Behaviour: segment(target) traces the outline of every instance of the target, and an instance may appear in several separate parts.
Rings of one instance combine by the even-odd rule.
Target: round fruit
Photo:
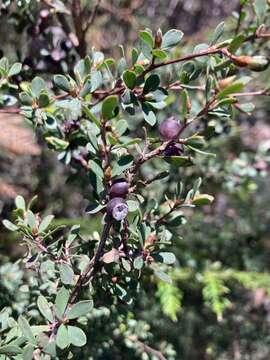
[[[164,155],[167,156],[181,156],[183,152],[183,151],[180,145],[178,144],[169,144],[164,151]]]
[[[115,220],[120,221],[124,219],[127,216],[128,212],[128,206],[122,197],[115,197],[109,201],[106,208],[107,212],[108,215],[113,217]]]
[[[110,187],[109,194],[111,198],[120,197],[124,197],[128,194],[129,190],[129,186],[127,182],[124,180],[120,180],[116,182]]]
[[[161,139],[165,141],[176,140],[178,137],[181,129],[181,125],[179,123],[174,117],[170,117],[162,122],[159,127],[159,132]]]

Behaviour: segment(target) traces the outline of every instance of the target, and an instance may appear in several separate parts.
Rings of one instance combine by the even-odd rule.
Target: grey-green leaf
[[[81,301],[73,305],[69,311],[68,310],[67,317],[69,319],[74,319],[87,314],[93,309],[93,301],[91,300],[84,300],[86,301]]]
[[[36,345],[36,340],[34,336],[30,326],[27,320],[22,316],[20,316],[18,320],[18,324],[21,331],[23,335],[29,342],[35,345]]]
[[[163,35],[161,47],[162,49],[169,48],[176,46],[181,40],[183,36],[184,35],[182,31],[174,29],[171,29]]]
[[[37,300],[37,304],[38,308],[41,313],[48,321],[53,322],[53,315],[48,302],[46,298],[44,296],[40,295]]]
[[[71,343],[72,344],[75,346],[81,347],[85,345],[87,341],[87,339],[85,333],[80,328],[73,326],[68,326],[67,328],[68,332],[68,336]]]
[[[55,302],[55,307],[57,317],[61,319],[64,314],[65,311],[68,303],[69,297],[69,291],[64,287],[62,287],[57,294]]]
[[[63,324],[62,323],[57,332],[56,339],[56,344],[60,349],[64,349],[70,345],[69,335],[68,334],[67,327]]]

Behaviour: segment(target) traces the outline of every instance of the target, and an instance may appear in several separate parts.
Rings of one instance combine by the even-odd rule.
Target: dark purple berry
[[[120,221],[124,219],[127,216],[128,212],[128,206],[122,197],[115,197],[109,201],[106,208],[107,214],[115,219],[115,220]]]
[[[110,189],[109,194],[111,198],[120,197],[124,197],[128,194],[129,190],[129,186],[127,182],[124,180],[120,180],[118,181],[117,181],[112,185]]]
[[[164,156],[181,156],[183,152],[183,151],[180,145],[178,144],[169,144],[165,150],[164,151]]]
[[[181,129],[181,125],[180,124],[174,117],[170,117],[162,122],[159,127],[159,130],[160,138],[164,141],[176,140],[178,137]]]

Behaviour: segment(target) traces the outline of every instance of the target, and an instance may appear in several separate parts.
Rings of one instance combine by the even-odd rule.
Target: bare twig
[[[140,349],[141,347],[142,351],[144,351],[150,354],[154,355],[160,360],[166,360],[165,356],[159,351],[153,348],[139,340],[136,335],[131,335],[127,337],[130,341],[134,342],[139,345]]]

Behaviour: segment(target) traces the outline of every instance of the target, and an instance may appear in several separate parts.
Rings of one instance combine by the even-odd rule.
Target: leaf
[[[81,347],[85,345],[87,341],[86,335],[85,335],[84,331],[77,327],[73,326],[69,326],[67,327],[68,333],[69,341],[75,346]]]
[[[31,210],[28,210],[27,213],[27,223],[33,231],[34,228],[35,229],[37,225],[35,216]]]
[[[144,103],[143,102],[142,107],[143,115],[144,119],[150,126],[154,126],[155,125],[157,120],[154,112],[148,104]]]
[[[32,344],[36,345],[36,340],[34,336],[30,326],[27,320],[22,316],[20,316],[18,320],[18,324],[23,336]]]
[[[193,198],[192,203],[194,205],[200,206],[203,205],[209,205],[214,201],[214,197],[210,195],[206,194],[201,194],[197,195]]]
[[[254,3],[254,7],[256,14],[260,21],[265,17],[267,9],[267,4],[266,0],[255,0]]]
[[[115,117],[117,112],[118,106],[118,100],[117,96],[111,95],[113,96],[109,96],[103,101],[102,106],[102,115],[104,120],[109,120]]]
[[[55,75],[53,79],[55,85],[62,90],[66,92],[70,92],[71,88],[71,85],[68,79],[68,78],[63,75]]]
[[[144,85],[143,94],[146,94],[150,92],[155,91],[158,87],[160,83],[160,77],[156,74],[151,74],[146,80]]]
[[[238,109],[239,109],[244,112],[249,113],[250,113],[255,109],[255,105],[253,103],[249,102],[249,103],[238,104]]]
[[[45,137],[45,139],[48,143],[49,144],[56,150],[65,150],[69,146],[69,142],[66,141],[53,136],[49,136],[51,137]]]
[[[98,203],[92,203],[94,204],[89,204],[86,209],[87,210],[85,210],[87,214],[95,214],[102,210],[104,207],[105,206]]]
[[[163,35],[161,47],[161,49],[170,48],[176,46],[181,40],[184,34],[182,31],[174,29],[171,29]]]
[[[66,309],[67,303],[68,305],[69,295],[69,291],[64,287],[62,287],[57,294],[55,302],[56,312],[57,317],[60,319],[62,318]]]
[[[149,31],[143,30],[145,31],[140,31],[139,34],[140,39],[146,44],[147,44],[150,49],[152,49],[154,46],[154,40],[151,33]]]
[[[221,99],[233,94],[239,92],[243,89],[244,85],[243,83],[237,82],[227,87],[223,90],[218,93],[217,96],[218,99]]]
[[[51,222],[54,218],[54,215],[49,215],[44,218],[43,219],[40,224],[39,227],[39,232],[43,232],[47,229]]]
[[[165,51],[158,49],[153,49],[152,51],[152,55],[155,57],[160,58],[158,59],[165,60],[167,57],[167,53]]]
[[[4,345],[0,347],[0,354],[11,355],[9,356],[20,354],[22,353],[22,351],[19,346],[13,345]]]
[[[63,284],[68,284],[68,285],[72,283],[73,282],[73,278],[74,274],[72,269],[69,264],[64,263],[62,264],[60,264],[59,267],[60,277]]]
[[[167,274],[160,270],[155,269],[154,272],[155,275],[161,280],[169,284],[172,284],[172,282],[171,278]]]
[[[135,258],[133,262],[133,265],[136,270],[141,270],[144,264],[144,261],[142,256],[139,256]]]
[[[60,349],[64,349],[70,345],[70,342],[67,327],[63,324],[61,324],[57,332],[56,339],[56,344]]]
[[[222,35],[224,31],[224,23],[225,25],[224,21],[220,23],[219,23],[215,29],[214,33],[212,37],[212,39],[210,43],[211,46],[213,46],[219,39]]]
[[[81,301],[73,305],[67,314],[67,319],[75,319],[81,316],[83,316],[89,313],[93,308],[93,301],[91,300],[84,300],[86,301]]]
[[[40,295],[37,300],[37,304],[38,308],[41,313],[48,321],[53,322],[54,318],[48,302],[46,298],[44,296]]]
[[[91,73],[91,92],[93,92],[99,88],[101,86],[102,82],[102,73],[99,71],[95,71]]]
[[[245,36],[242,34],[240,34],[236,36],[231,42],[228,48],[229,51],[234,54],[242,44],[245,40]]]
[[[31,84],[31,88],[34,96],[37,98],[40,96],[41,91],[45,89],[46,87],[45,83],[43,79],[39,77],[35,77],[32,82]]]
[[[23,360],[32,360],[33,358],[34,346],[30,344],[28,344],[24,349],[22,354]]]
[[[123,74],[123,80],[125,84],[129,89],[133,89],[136,85],[137,77],[135,72],[129,70],[125,70]]]
[[[158,262],[160,262],[169,265],[174,264],[176,260],[176,258],[174,254],[170,252],[161,252],[157,254],[152,254],[152,257]]]
[[[133,162],[133,156],[129,155],[123,155],[113,167],[112,170],[112,176],[116,176],[121,174],[131,166]]]
[[[2,221],[2,222],[6,229],[7,229],[13,232],[13,231],[17,231],[19,229],[16,225],[9,221],[9,220],[6,219]]]
[[[128,200],[126,201],[129,209],[129,212],[134,212],[138,210],[139,209],[139,205],[138,201],[132,200]]]
[[[193,165],[193,163],[192,158],[191,158],[187,156],[165,156],[164,159],[167,162],[175,166],[180,166],[187,167]]]
[[[118,262],[119,260],[119,251],[116,249],[114,248],[112,249],[108,252],[107,252],[103,255],[102,260],[103,262],[109,264],[114,262]]]
[[[117,133],[118,136],[122,136],[126,131],[128,128],[128,124],[126,120],[122,119],[118,120],[115,126],[115,129]]]
[[[22,68],[22,64],[17,62],[18,63],[14,63],[11,67],[8,72],[8,77],[11,77],[20,73]]]

